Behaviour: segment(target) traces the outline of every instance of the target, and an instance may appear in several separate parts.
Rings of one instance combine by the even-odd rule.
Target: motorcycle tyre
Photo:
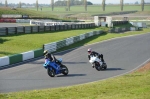
[[[100,71],[102,69],[99,63],[96,62],[94,65],[96,66],[94,66],[97,71]]]
[[[61,68],[65,68],[65,69],[62,73],[62,74],[67,75],[68,75],[69,71],[67,67],[65,65],[61,65]]]
[[[107,64],[105,62],[103,69],[106,70],[107,68]]]
[[[55,72],[53,68],[52,69],[51,71],[48,67],[47,69],[47,72],[50,77],[54,77],[55,76]]]

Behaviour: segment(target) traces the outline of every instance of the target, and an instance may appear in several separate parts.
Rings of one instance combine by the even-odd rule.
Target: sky
[[[30,3],[31,4],[36,2],[36,0],[7,0],[8,3],[19,3],[21,1],[23,3]],[[115,4],[118,3],[119,5],[120,1],[121,0],[106,0],[106,4],[111,3]],[[50,4],[51,2],[51,0],[38,0],[38,3],[43,4]],[[124,0],[124,3],[135,3],[137,1],[140,3],[142,1],[140,0]],[[102,0],[86,0],[92,2],[94,4],[101,4],[102,2]],[[1,1],[4,5],[5,1],[6,0],[0,0],[0,3]],[[145,2],[150,2],[150,0],[145,0]],[[59,0],[55,0],[54,1],[54,2],[57,1]],[[60,1],[64,1],[62,0],[60,0]]]

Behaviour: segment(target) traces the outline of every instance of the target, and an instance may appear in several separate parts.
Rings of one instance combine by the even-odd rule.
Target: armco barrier
[[[0,67],[3,66],[9,65],[25,61],[31,59],[35,58],[40,57],[43,55],[43,51],[46,50],[50,51],[48,52],[53,52],[57,51],[57,49],[67,46],[74,43],[82,40],[95,35],[98,35],[104,32],[102,31],[92,31],[94,32],[84,33],[86,34],[81,34],[78,36],[71,37],[60,41],[54,42],[48,44],[44,44],[43,47],[43,48],[38,49],[26,52],[25,52],[18,54],[12,55],[10,56],[0,57]]]
[[[95,27],[95,24],[93,23],[86,23],[84,24],[76,24],[66,25],[62,25],[48,26],[26,26],[12,27],[3,27],[1,28],[0,26],[0,35],[10,35],[24,33],[30,33],[43,32],[48,31],[46,32],[53,31],[67,30],[74,29],[86,28],[90,28]]]
[[[110,28],[109,32],[112,33],[118,33],[128,31],[137,31],[139,29],[136,27],[127,27],[125,28]]]

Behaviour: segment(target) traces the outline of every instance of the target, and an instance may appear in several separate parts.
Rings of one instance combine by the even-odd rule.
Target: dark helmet
[[[44,50],[43,54],[46,55],[48,54],[48,50]]]

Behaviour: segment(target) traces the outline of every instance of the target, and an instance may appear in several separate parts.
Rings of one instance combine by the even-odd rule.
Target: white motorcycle
[[[94,68],[95,66],[96,70],[100,71],[101,70],[106,70],[107,68],[107,64],[102,62],[101,59],[97,58],[99,57],[92,56],[92,58],[91,56],[89,61],[93,66]]]

